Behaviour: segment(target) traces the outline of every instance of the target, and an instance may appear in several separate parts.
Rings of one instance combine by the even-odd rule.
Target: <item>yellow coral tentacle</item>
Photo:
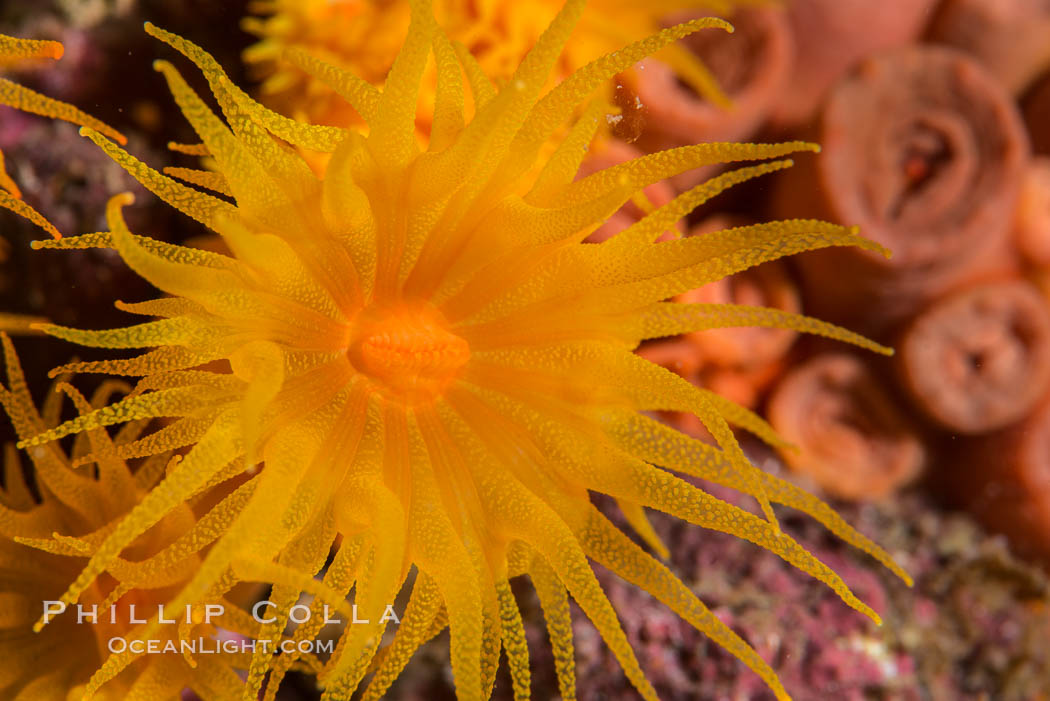
[[[176,167],[166,167],[162,169],[163,174],[180,179],[186,182],[206,188],[216,193],[232,197],[233,193],[225,177],[220,173],[195,169]]]
[[[643,326],[638,339],[649,339],[711,329],[738,327],[757,327],[790,329],[800,332],[827,337],[887,356],[892,356],[894,352],[892,348],[877,343],[861,335],[837,325],[804,315],[767,307],[727,304],[681,304],[657,303],[637,321]]]
[[[5,163],[3,153],[0,151],[0,191],[5,191],[16,199],[21,199],[21,192],[17,185],[6,171]]]
[[[147,22],[144,26],[146,32],[174,48],[192,61],[204,73],[214,93],[227,93],[262,126],[277,136],[290,142],[308,149],[324,152],[333,152],[343,138],[343,129],[303,124],[278,114],[264,107],[234,85],[219,65],[209,54],[193,43]]]
[[[80,133],[93,141],[108,155],[145,187],[173,207],[212,229],[216,216],[223,215],[230,216],[233,211],[233,206],[222,200],[205,194],[181,184],[149,167],[107,139],[100,133],[92,129],[82,128]]]
[[[638,503],[617,499],[617,504],[626,521],[642,539],[661,559],[668,560],[670,556],[670,552],[666,545],[654,529],[643,507]]]
[[[777,158],[790,154],[807,151],[819,151],[819,147],[812,143],[798,141],[775,144],[705,143],[659,151],[603,169],[568,185],[558,200],[566,204],[581,204],[615,188],[627,187],[634,191],[691,169],[719,163]]]
[[[451,146],[464,128],[464,96],[460,63],[445,32],[434,32],[433,43],[433,50],[438,72],[434,112],[430,133],[429,151],[439,151]]]
[[[294,65],[311,75],[334,90],[354,108],[366,123],[371,123],[376,120],[378,106],[381,96],[380,90],[353,74],[323,61],[298,48],[291,47],[285,50],[284,58]]]
[[[402,671],[415,651],[436,634],[432,624],[440,618],[443,602],[436,582],[424,572],[419,572],[406,609],[391,645],[387,647],[362,697],[362,701],[379,701]]]
[[[456,41],[452,44],[469,83],[474,102],[475,113],[479,112],[490,102],[494,99],[497,93],[489,77],[482,68],[468,48],[460,42]]]
[[[739,490],[746,491],[746,487],[723,453],[712,446],[685,435],[651,418],[631,412],[610,412],[604,420],[608,428],[608,433],[625,452],[653,464]],[[904,581],[910,585],[912,579],[885,550],[847,524],[843,518],[824,502],[787,481],[767,473],[762,473],[766,491],[772,501],[794,508],[811,516],[844,541],[873,557]]]
[[[134,234],[129,234],[136,243],[147,250],[174,262],[203,267],[227,270],[239,270],[239,263],[235,259],[215,252],[175,245]],[[33,241],[31,245],[34,250],[45,249],[59,249],[64,250],[98,248],[115,248],[113,232],[98,232],[84,235],[66,237],[56,240]],[[118,196],[116,203],[125,206],[133,202],[125,196]],[[156,315],[149,311],[148,315]]]
[[[521,614],[509,583],[506,579],[496,581],[496,591],[498,595],[502,628],[503,649],[507,657],[512,679],[513,693],[516,701],[523,701],[531,698],[531,676],[529,662],[529,656]]]
[[[126,144],[127,140],[120,132],[69,104],[48,97],[4,78],[0,78],[0,103],[24,111],[69,122],[76,125],[92,129],[121,144]]]
[[[369,135],[369,141],[388,158],[391,166],[396,169],[403,167],[418,153],[415,131],[416,105],[418,101],[420,79],[424,71],[436,25],[432,9],[432,0],[410,0],[411,16],[407,37],[388,74],[386,84],[376,108],[376,116]]]
[[[56,239],[62,239],[62,234],[45,217],[22,200],[6,191],[0,189],[0,206],[18,214],[46,231]],[[13,192],[18,192],[16,188]]]
[[[534,557],[530,566],[529,575],[534,585],[543,610],[554,659],[559,691],[564,701],[576,701],[575,657],[572,626],[567,591],[551,568],[540,557]]]
[[[591,93],[612,76],[623,71],[660,48],[702,29],[709,28],[718,28],[731,32],[733,27],[723,20],[707,17],[674,26],[593,61],[569,76],[543,98],[532,111],[518,137],[520,153],[529,155],[530,160],[545,141]]]
[[[26,39],[0,34],[0,67],[28,59],[60,59],[64,54],[64,47],[60,42],[47,40]]]
[[[68,605],[74,603],[95,578],[115,559],[124,548],[177,505],[181,503],[203,484],[210,476],[228,463],[241,450],[238,442],[230,437],[230,429],[237,417],[232,412],[220,416],[202,439],[178,465],[168,474],[157,488],[147,494],[137,506],[119,523],[94,554],[85,568],[62,596],[60,600]],[[42,618],[34,624],[34,631],[40,631],[45,624]]]

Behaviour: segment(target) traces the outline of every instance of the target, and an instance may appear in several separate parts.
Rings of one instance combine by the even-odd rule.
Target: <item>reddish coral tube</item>
[[[705,367],[700,373],[698,384],[733,402],[750,409],[757,409],[764,394],[781,375],[787,365],[787,357],[753,367],[728,367],[713,365]]]
[[[928,36],[931,40],[961,49],[975,56],[1003,83],[1013,92],[1020,92],[1044,69],[1050,64],[1050,3],[1046,0],[943,0],[930,24]]]
[[[980,285],[944,298],[916,318],[906,331],[899,346],[898,367],[905,386],[915,402],[930,418],[951,431],[964,434],[977,434],[1001,428],[1023,418],[1050,387],[1050,313],[1046,302],[1034,287],[1023,281],[1007,281]]]
[[[1006,534],[1016,549],[1025,555],[1038,556],[1050,563],[1050,395],[1041,402],[1040,406],[1021,422],[1009,428],[983,437],[962,442],[959,446],[949,474],[940,475],[943,487],[956,502],[971,511],[989,528]]]
[[[945,291],[1010,267],[1008,231],[1029,153],[1027,137],[1017,108],[1001,86],[975,61],[959,51],[937,47],[909,47],[866,61],[836,87],[822,113],[819,138],[825,150],[818,158],[800,159],[800,167],[786,173],[776,196],[779,215],[814,216],[859,226],[863,234],[887,246],[894,253],[891,259],[855,249],[838,249],[802,256],[807,310],[840,321],[858,321],[862,330],[873,334],[908,316]]]
[[[847,499],[865,500],[885,497],[917,476],[925,465],[925,450],[922,442],[896,404],[867,366],[855,356],[843,354],[824,354],[791,369],[775,389],[768,403],[768,418],[780,435],[800,448],[799,452],[784,451],[784,459],[792,468],[809,476],[830,494]]]
[[[649,361],[665,368],[692,382],[696,382],[701,364],[701,357],[694,346],[679,338],[674,338],[655,341],[644,344],[638,349],[638,354]]]
[[[791,85],[773,111],[771,120],[781,128],[793,128],[809,123],[828,91],[857,61],[873,53],[908,43],[922,33],[935,0],[882,0],[876,3],[865,0],[792,0],[787,4],[789,20],[796,47],[796,60]]]
[[[1029,264],[1042,267],[1050,266],[1050,158],[1034,158],[1027,170],[1016,209],[1014,221],[1014,241],[1019,251]]]
[[[779,7],[736,11],[729,18],[736,31],[732,34],[714,31],[695,33],[680,42],[706,65],[733,103],[729,108],[718,106],[700,96],[680,79],[671,67],[656,59],[646,59],[636,77],[634,88],[648,116],[639,143],[647,150],[653,151],[703,141],[727,141],[747,138],[754,132],[780,98],[788,82],[794,51],[785,11]],[[699,15],[693,13],[668,17],[669,23],[691,19]]]

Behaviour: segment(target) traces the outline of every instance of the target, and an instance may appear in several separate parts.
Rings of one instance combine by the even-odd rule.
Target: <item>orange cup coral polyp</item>
[[[125,652],[133,641],[146,641],[147,621],[156,622],[160,607],[168,603],[199,562],[194,549],[182,550],[186,539],[199,536],[190,507],[183,504],[170,511],[157,527],[136,540],[109,572],[97,578],[65,612],[57,600],[111,526],[120,520],[161,475],[170,455],[156,454],[133,470],[119,455],[134,444],[139,426],[130,425],[114,440],[100,430],[79,435],[70,454],[57,443],[29,450],[32,472],[25,471],[17,453],[9,450],[4,458],[0,502],[0,695],[6,701],[66,701],[90,696],[98,701],[137,699],[176,701],[187,687],[208,700],[239,697],[243,685],[232,665],[246,656],[211,649],[201,654],[140,655]],[[63,380],[56,384],[41,411],[33,404],[13,346],[6,335],[0,334],[7,371],[7,386],[0,385],[0,403],[20,437],[26,438],[57,425],[65,392],[82,414],[105,404],[118,383],[104,382],[90,403]],[[201,605],[179,614],[180,626],[161,626],[150,638],[180,650],[183,641],[192,641],[200,649],[199,637],[209,637],[216,631],[212,625],[201,625]],[[34,634],[33,623],[43,610],[50,624]],[[214,623],[236,621],[234,615],[215,617]]]
[[[235,87],[206,51],[148,24],[146,30],[190,58],[204,73],[226,119],[214,114],[167,61],[156,65],[212,158],[232,201],[188,187],[149,168],[95,131],[83,131],[158,196],[223,236],[232,256],[168,245],[130,233],[120,212],[130,198],[114,197],[107,212],[111,231],[38,243],[45,248],[113,247],[133,269],[171,296],[122,308],[158,319],[112,331],[44,326],[54,336],[90,346],[151,349],[138,358],[73,364],[66,369],[142,376],[134,395],[22,442],[35,447],[81,431],[153,417],[173,417],[142,454],[190,445],[184,457],[100,543],[64,598],[72,602],[142,533],[200,490],[252,470],[250,480],[215,507],[214,541],[173,607],[223,593],[238,579],[271,581],[282,611],[305,589],[353,599],[365,623],[347,626],[331,659],[255,652],[244,698],[273,698],[285,672],[297,661],[318,673],[326,701],[345,699],[370,675],[363,699],[380,698],[418,647],[448,625],[456,692],[463,700],[489,697],[502,649],[506,652],[517,698],[529,696],[529,649],[509,578],[528,574],[544,608],[563,698],[575,698],[569,596],[592,621],[644,698],[656,696],[591,568],[592,559],[647,590],[762,676],[781,700],[788,697],[771,666],[701,603],[675,575],[590,504],[589,490],[614,496],[628,521],[658,553],[667,553],[646,519],[646,507],[747,539],[833,587],[849,605],[877,619],[835,573],[777,527],[771,502],[801,509],[906,578],[890,557],[815,498],[751,465],[734,439],[732,424],[778,442],[762,419],[635,355],[641,340],[736,324],[784,326],[885,350],[845,330],[779,310],[670,302],[675,295],[763,261],[823,246],[852,245],[879,250],[851,229],[815,221],[773,222],[676,240],[660,240],[686,213],[731,185],[791,164],[779,159],[735,170],[690,190],[601,244],[582,243],[592,231],[643,187],[679,172],[719,162],[768,159],[815,148],[809,144],[701,144],[649,155],[574,180],[605,106],[591,96],[637,60],[691,32],[725,24],[709,17],[667,29],[584,66],[547,92],[543,90],[584,5],[568,1],[505,85],[497,90],[469,53],[454,48],[423,1],[414,2],[409,33],[382,89],[304,54],[298,62],[342,94],[368,122],[368,132],[299,123],[264,109]],[[416,140],[415,119],[419,90],[431,51],[438,71],[431,137],[424,151]],[[701,418],[719,446],[692,440],[645,415],[657,410],[689,411]],[[708,496],[675,472],[734,487],[756,497],[766,518]],[[415,568],[408,606],[389,647],[377,655],[389,617],[383,617]],[[322,177],[290,145],[332,154]],[[286,617],[261,630],[262,637],[281,637]],[[541,157],[547,141],[570,124],[549,158]],[[304,624],[291,636],[308,640],[320,627]],[[463,116],[466,96],[478,107],[470,121]]]

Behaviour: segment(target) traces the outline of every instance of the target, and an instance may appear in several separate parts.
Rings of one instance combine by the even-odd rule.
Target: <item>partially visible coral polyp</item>
[[[125,426],[114,441],[100,428],[77,436],[70,453],[56,443],[30,450],[31,471],[10,449],[5,453],[0,508],[0,646],[5,672],[0,675],[0,696],[11,701],[65,701],[90,691],[98,701],[148,697],[164,701],[176,700],[187,687],[210,699],[239,697],[241,685],[232,665],[239,657],[225,653],[200,655],[193,666],[180,654],[110,654],[141,638],[176,644],[211,637],[220,621],[228,625],[237,618],[231,614],[206,625],[203,621],[203,601],[189,610],[167,611],[166,618],[176,618],[182,625],[156,625],[161,605],[168,604],[197,563],[199,544],[186,548],[195,518],[188,504],[169,512],[155,527],[132,542],[108,573],[98,578],[65,611],[56,603],[101,540],[162,476],[171,454],[155,454],[133,470],[120,455],[131,452],[144,426],[141,422]],[[70,396],[82,416],[106,404],[113,393],[129,389],[116,381],[104,382],[90,402],[68,385],[66,375],[55,385],[40,411],[32,402],[14,349],[6,335],[1,336],[7,369],[7,386],[0,386],[0,402],[21,439],[58,425],[64,395]],[[44,615],[49,623],[38,632],[33,625]]]
[[[937,2],[933,0],[894,0],[891,12],[885,4],[826,0],[792,0],[784,3],[795,39],[795,65],[791,90],[785,92],[774,107],[771,116],[771,124],[777,128],[796,128],[811,122],[833,86],[862,60],[910,43],[921,34]]]
[[[1036,156],[1028,165],[1015,211],[1013,226],[1013,242],[1027,265],[1046,269],[1050,267],[1050,158]]]
[[[905,387],[920,410],[938,424],[955,434],[972,435],[990,432],[1014,424],[1030,413],[1050,388],[1050,310],[1036,288],[1026,281],[1011,280],[978,284],[942,298],[912,320],[901,339],[897,365]]]
[[[1021,421],[976,440],[961,441],[953,453],[955,469],[965,472],[966,480],[947,473],[941,476],[944,491],[958,504],[966,507],[990,529],[1007,535],[1019,553],[1050,563],[1050,394],[1039,406]]]
[[[878,499],[888,497],[918,477],[927,462],[926,452],[920,436],[872,371],[857,357],[842,353],[828,353],[814,357],[788,371],[773,391],[768,404],[768,417],[775,429],[797,449],[781,451],[787,464],[810,479],[831,495],[850,500]]]
[[[819,126],[824,155],[782,178],[774,199],[781,216],[810,216],[818,213],[834,221],[857,223],[865,233],[894,251],[892,259],[845,251],[810,254],[799,258],[808,310],[834,320],[855,319],[869,333],[883,333],[916,314],[940,296],[985,277],[1010,270],[1012,263],[1007,243],[1011,219],[1030,153],[1024,126],[1009,95],[977,62],[957,50],[931,46],[912,46],[864,60],[834,87],[822,109]]]
[[[702,140],[725,140],[747,138],[763,123],[786,90],[792,70],[795,49],[784,7],[741,8],[727,17],[736,29],[732,35],[711,33],[689,37],[681,42],[683,51],[708,66],[731,101],[728,105],[714,102],[679,77],[674,67],[658,59],[647,59],[628,77],[647,113],[646,127],[640,140],[647,150],[656,150]],[[700,182],[701,178],[685,174],[676,178],[681,188]],[[688,18],[689,13],[677,13],[676,19]]]
[[[244,27],[261,40],[245,51],[244,58],[264,79],[260,90],[265,104],[316,123],[345,126],[362,124],[361,116],[321,81],[290,65],[286,51],[302,51],[356,75],[374,85],[381,85],[397,56],[409,25],[409,1],[399,0],[258,0],[249,6],[254,15],[244,20]],[[557,0],[526,0],[519,2],[476,3],[471,0],[435,0],[434,9],[439,26],[473,56],[484,75],[500,84],[507,82],[563,4]],[[553,80],[563,79],[589,62],[626,44],[658,32],[665,18],[698,8],[724,9],[729,3],[722,0],[672,0],[651,5],[633,0],[591,0],[551,75]],[[706,67],[683,46],[670,45],[660,54],[682,80],[723,107],[729,103]],[[436,72],[429,68],[420,97],[418,125],[427,134],[435,100]],[[761,4],[763,0],[737,0],[733,4]]]
[[[250,3],[254,16],[243,19],[244,28],[259,37],[260,41],[245,51],[244,59],[263,79],[260,91],[268,105],[294,116],[301,115],[321,124],[361,124],[360,115],[326,85],[287,63],[285,52],[292,48],[307,51],[312,56],[352,72],[370,84],[381,86],[406,36],[409,20],[409,4],[403,1],[351,0],[264,0]]]
[[[927,32],[930,40],[964,50],[979,60],[1008,89],[1015,94],[1021,94],[1030,83],[1050,66],[1050,4],[1042,0],[946,0],[937,7]]]

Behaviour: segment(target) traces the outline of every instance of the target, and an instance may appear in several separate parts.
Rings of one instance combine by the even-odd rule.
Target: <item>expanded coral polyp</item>
[[[470,358],[470,349],[466,341],[450,331],[444,317],[432,306],[420,303],[404,303],[393,306],[374,305],[361,314],[355,326],[347,353],[354,368],[374,379],[380,392],[388,397],[415,404],[438,398]]]
[[[120,307],[156,319],[118,329],[87,330],[42,324],[41,331],[89,346],[146,351],[137,357],[73,363],[55,372],[115,373],[140,378],[126,397],[59,424],[25,425],[18,448],[41,448],[75,433],[94,441],[163,418],[157,431],[90,456],[102,471],[116,448],[162,467],[138,503],[84,539],[89,560],[60,598],[74,605],[102,573],[128,573],[153,585],[171,567],[185,576],[169,608],[206,604],[239,581],[268,583],[282,616],[260,626],[222,627],[255,640],[291,641],[291,655],[255,648],[246,677],[225,674],[226,686],[200,698],[275,701],[287,672],[316,669],[324,701],[383,699],[418,647],[448,626],[449,659],[458,699],[476,701],[491,697],[502,655],[507,659],[515,699],[531,697],[530,643],[510,579],[527,574],[544,611],[561,698],[576,699],[571,599],[595,627],[645,701],[658,698],[592,568],[592,561],[645,589],[760,675],[779,701],[791,698],[773,668],[660,560],[668,552],[646,516],[653,509],[767,548],[836,591],[849,606],[879,621],[843,580],[778,526],[773,502],[803,511],[910,582],[888,553],[854,530],[821,501],[748,461],[730,427],[741,426],[778,448],[784,442],[760,416],[653,364],[633,352],[644,341],[720,327],[770,326],[821,334],[887,354],[889,350],[844,329],[780,309],[666,301],[745,268],[794,253],[843,244],[886,252],[847,227],[807,219],[759,224],[673,240],[661,240],[688,213],[731,185],[789,166],[783,156],[817,148],[812,144],[700,144],[654,153],[577,178],[588,144],[609,110],[600,97],[611,78],[696,30],[730,27],[719,19],[701,18],[656,32],[588,64],[550,89],[578,23],[586,20],[585,0],[568,0],[507,81],[497,84],[442,30],[428,0],[413,0],[407,37],[381,88],[316,58],[294,51],[306,71],[323,76],[367,124],[367,136],[354,129],[304,124],[259,106],[200,47],[148,23],[144,28],[198,65],[224,114],[220,118],[168,61],[156,65],[216,166],[206,178],[232,201],[180,184],[89,128],[83,132],[155,194],[224,238],[231,255],[177,246],[131,233],[120,211],[129,198],[117,195],[106,211],[110,231],[42,241],[38,249],[111,248],[166,296]],[[584,243],[589,235],[644,188],[686,171],[733,161],[764,161],[730,171],[675,197],[601,244]],[[322,633],[307,623],[286,634],[287,614],[303,593],[314,595],[311,620],[323,621],[321,605],[355,606],[368,621],[346,626],[327,661],[297,647]],[[195,509],[209,488],[221,498],[182,540],[140,564],[121,554],[175,509]],[[699,442],[651,418],[652,411],[689,411],[718,443]],[[705,492],[683,477],[696,477],[755,497],[764,518]],[[591,503],[590,493],[609,494],[650,553]],[[429,64],[437,74],[425,148],[416,128]],[[404,618],[389,642],[383,609],[407,594]],[[92,693],[132,657],[116,656],[92,677]],[[323,174],[287,145],[332,155]],[[125,698],[161,698],[144,684]]]

